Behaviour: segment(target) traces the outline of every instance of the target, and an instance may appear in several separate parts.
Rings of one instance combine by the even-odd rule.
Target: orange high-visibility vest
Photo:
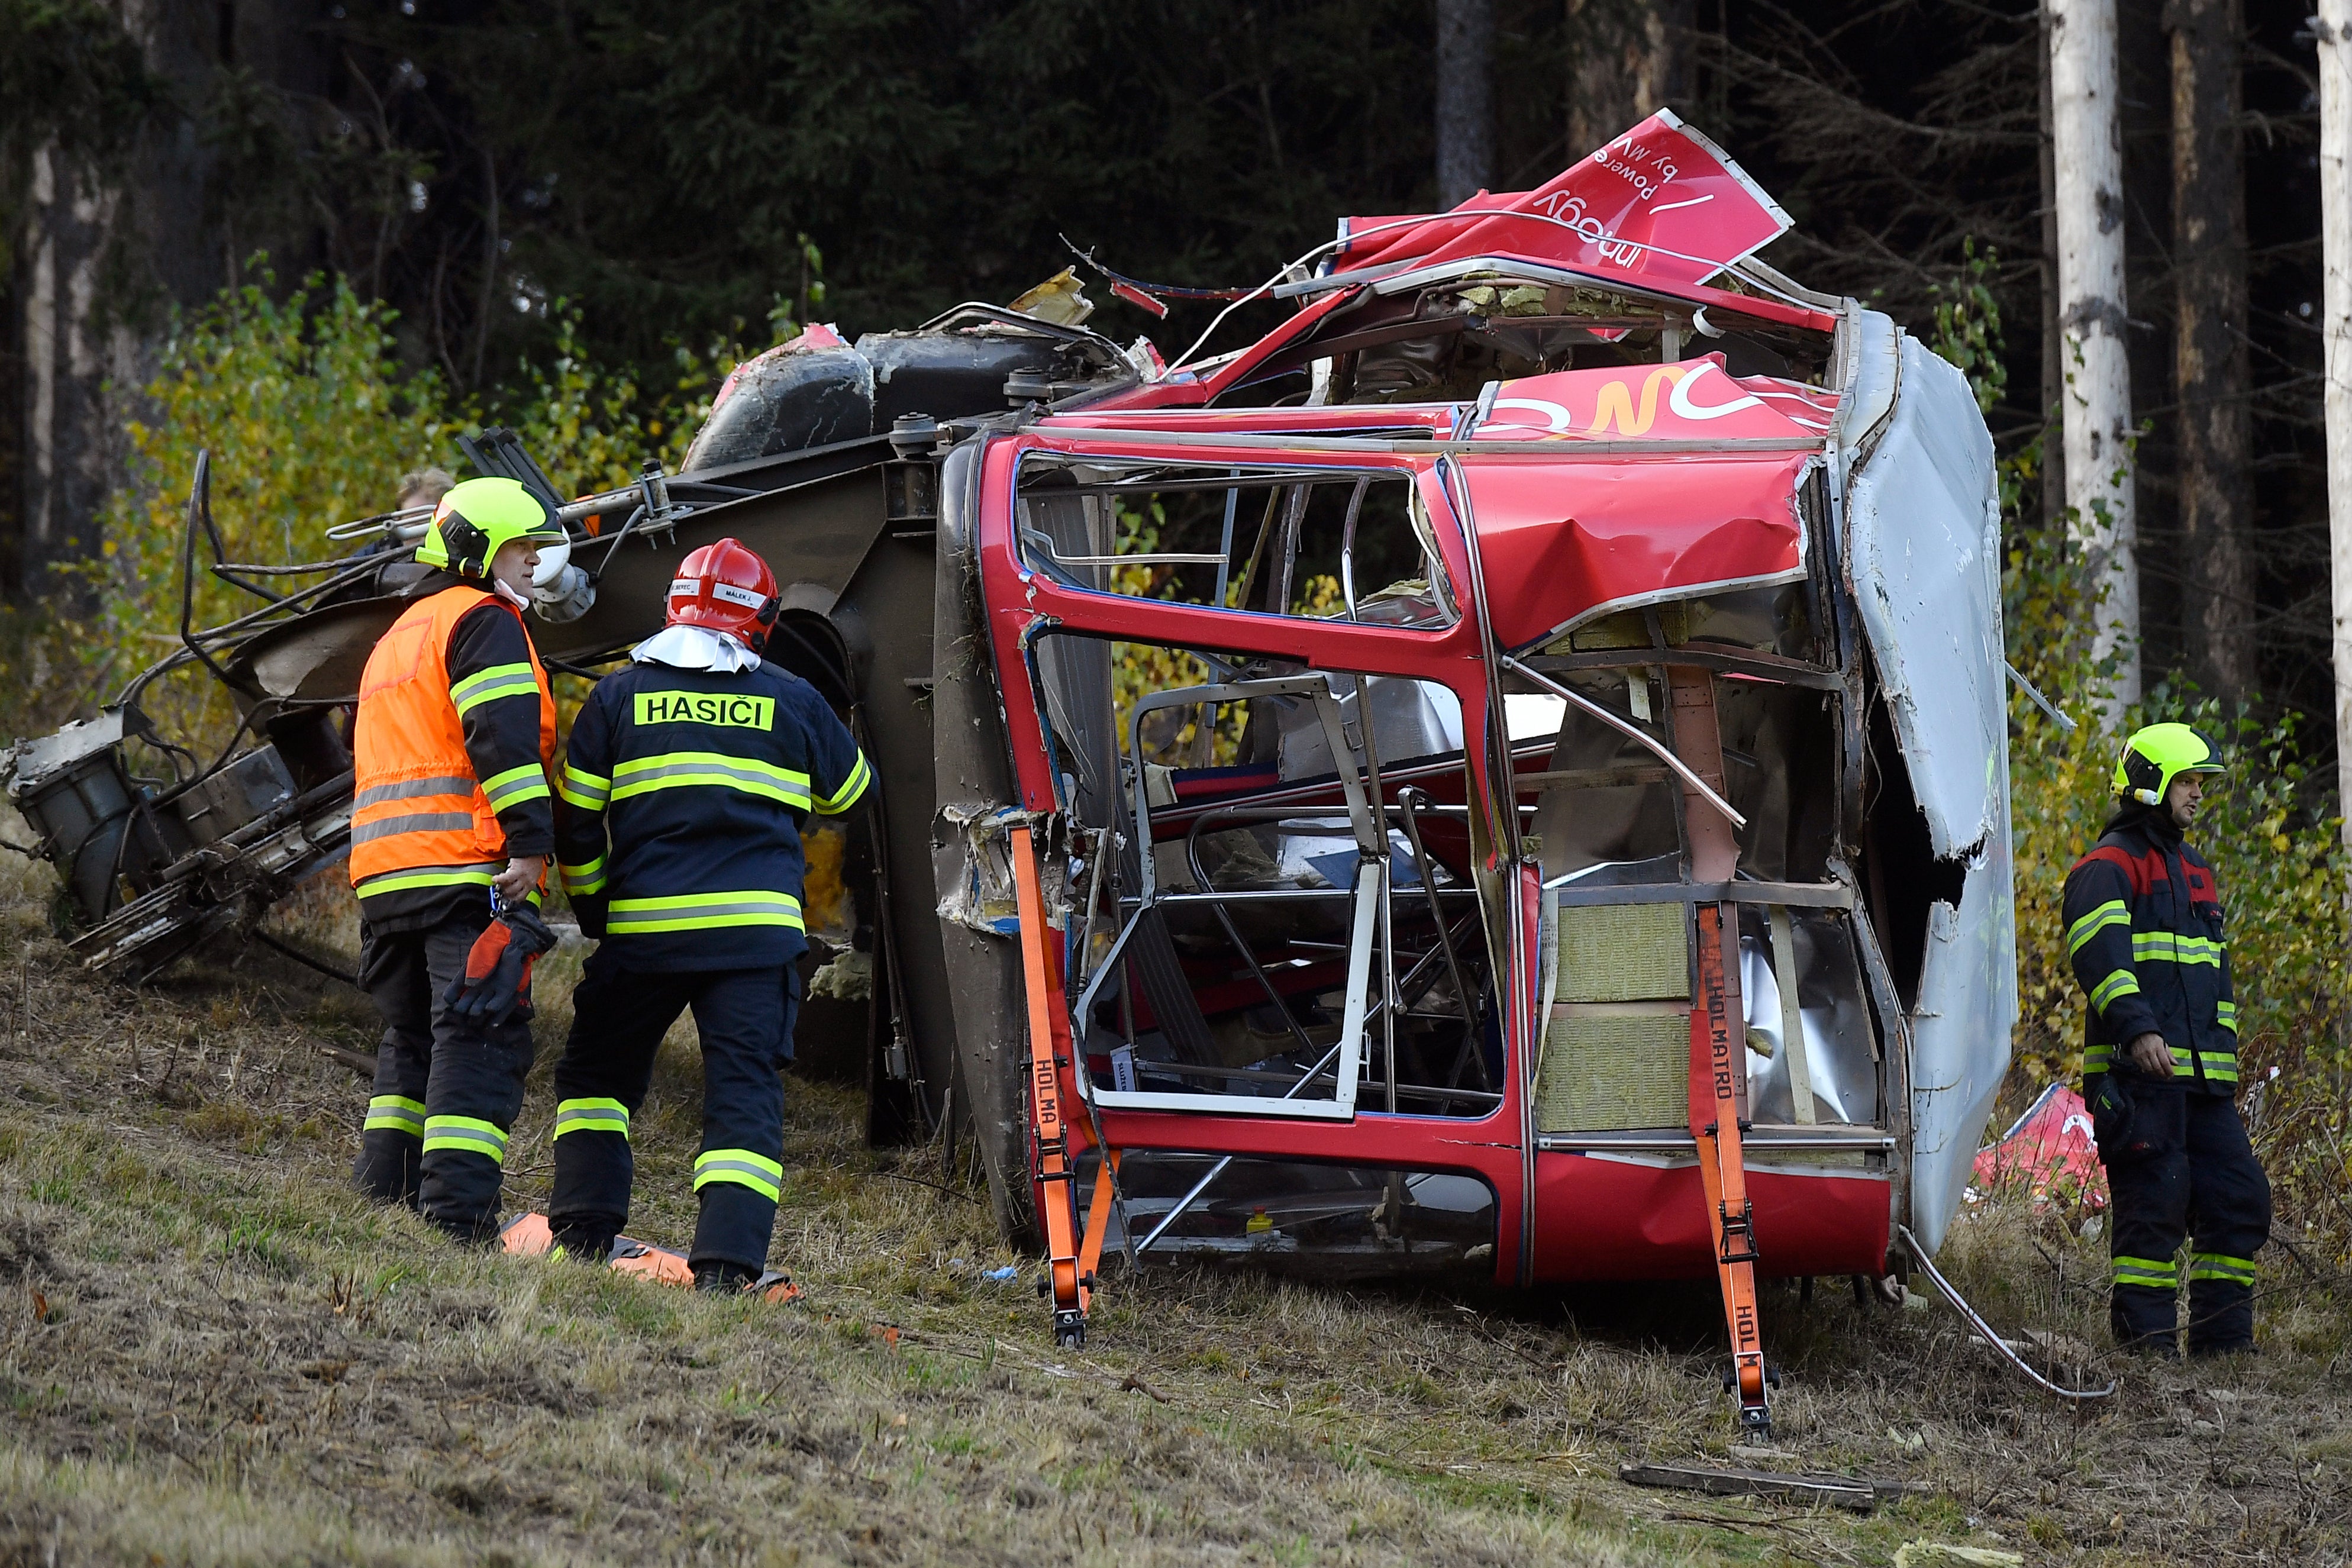
[[[355,730],[354,795],[350,874],[360,896],[437,886],[488,885],[508,858],[497,808],[546,792],[556,746],[556,711],[545,670],[530,642],[527,682],[523,666],[500,667],[467,678],[467,690],[453,694],[446,664],[447,641],[457,621],[488,599],[516,614],[493,594],[461,584],[437,593],[412,605],[378,641],[364,668]],[[520,694],[534,686],[540,700],[540,763],[479,781],[465,745],[461,704]]]

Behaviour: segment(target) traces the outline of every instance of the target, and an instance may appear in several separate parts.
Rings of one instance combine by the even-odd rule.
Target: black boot
[[[422,1141],[417,1135],[380,1129],[364,1132],[353,1175],[358,1187],[374,1203],[417,1210],[421,1179]]]
[[[694,1265],[694,1288],[698,1292],[740,1293],[756,1282],[759,1273],[740,1264],[719,1260],[708,1260]]]

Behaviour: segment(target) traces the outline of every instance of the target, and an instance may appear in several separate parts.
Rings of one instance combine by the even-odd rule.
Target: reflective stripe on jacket
[[[873,772],[847,728],[809,684],[772,663],[740,671],[692,669],[639,661],[601,679],[573,722],[558,788],[566,806],[558,829],[562,881],[586,931],[602,937],[633,969],[709,970],[788,963],[804,951],[803,821],[846,811],[866,793]]]
[[[551,811],[550,783],[555,749],[556,714],[547,676],[514,609],[477,586],[457,585],[425,596],[410,606],[378,642],[365,667],[354,733],[354,803],[350,873],[365,911],[399,895],[487,886],[509,856],[509,826],[521,816],[536,822]],[[450,647],[459,622],[488,604],[513,618],[517,636],[499,635],[496,642],[522,655],[474,668],[452,666]],[[527,717],[532,699],[538,713],[535,736]]]
[[[2232,1094],[2238,1080],[2237,1014],[2216,881],[2209,863],[2178,837],[2152,831],[2145,819],[2111,829],[2070,871],[2063,904],[2070,961],[2089,1005],[2084,1071],[2086,1080],[2106,1071],[2137,1036],[2160,1034],[2171,1050],[2175,1079],[2214,1093]]]

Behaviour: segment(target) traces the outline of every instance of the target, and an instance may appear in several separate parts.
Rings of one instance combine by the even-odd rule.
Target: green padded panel
[[[1653,1016],[1581,1016],[1555,1015],[1547,1034],[1538,1090],[1538,1127],[1544,1133],[1688,1126],[1690,1025],[1687,1014]]]
[[[1662,999],[1688,1000],[1691,992],[1685,905],[1659,903],[1563,908],[1559,910],[1558,1002],[1606,1002]]]

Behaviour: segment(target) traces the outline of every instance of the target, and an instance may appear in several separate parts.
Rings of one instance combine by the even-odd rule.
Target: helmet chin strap
[[[530,601],[512,588],[501,579],[492,578],[493,591],[497,595],[511,604],[520,610],[528,610]]]

